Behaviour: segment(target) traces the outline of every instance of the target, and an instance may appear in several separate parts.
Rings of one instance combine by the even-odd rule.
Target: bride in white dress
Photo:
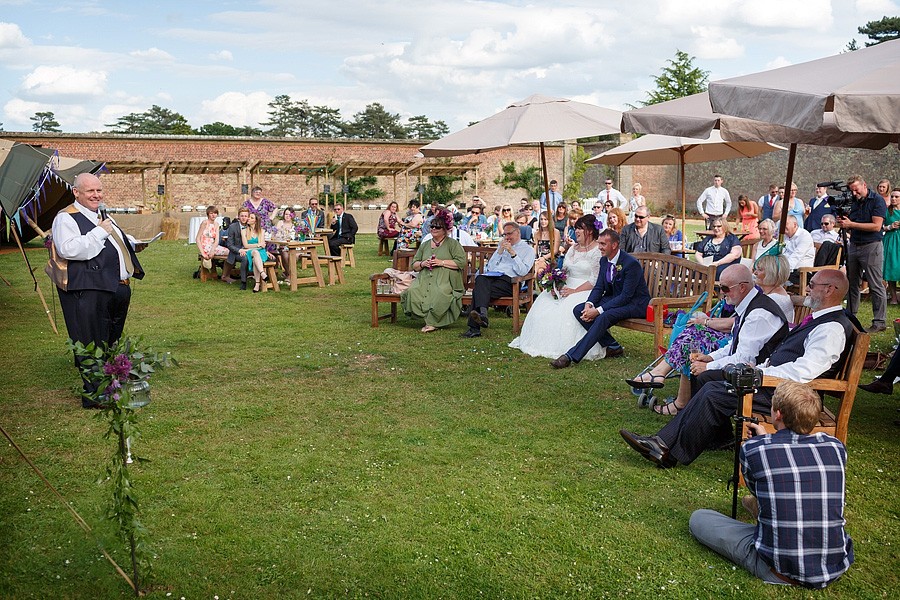
[[[508,345],[534,357],[556,358],[564,354],[579,342],[586,331],[573,315],[574,307],[586,301],[598,278],[600,260],[602,256],[597,243],[598,231],[595,226],[596,219],[593,214],[582,216],[575,224],[576,241],[565,255],[563,266],[568,270],[566,285],[560,292],[561,298],[557,299],[550,291],[542,292],[529,310],[519,336]],[[604,358],[606,350],[597,343],[585,357],[586,361]]]

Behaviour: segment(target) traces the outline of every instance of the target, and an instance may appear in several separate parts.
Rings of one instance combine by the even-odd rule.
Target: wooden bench
[[[215,256],[211,259],[212,265],[212,269],[207,269],[202,265],[203,257],[198,252],[198,261],[200,261],[199,278],[201,282],[205,282],[210,279],[220,279],[216,268],[220,267],[224,269],[224,264],[227,256]]]
[[[815,390],[838,399],[838,405],[836,413],[824,405],[819,421],[812,431],[829,433],[846,445],[849,420],[858,384],[870,343],[870,335],[854,329],[848,341],[849,348],[844,363],[835,377],[831,379],[818,378],[804,384]],[[775,431],[770,414],[752,413],[769,433]],[[742,414],[750,414],[752,407],[752,394],[748,394],[742,400]],[[784,380],[774,377],[764,376],[762,386],[767,387],[775,387]],[[744,436],[746,440],[746,423]]]
[[[328,268],[328,285],[333,285],[336,283],[345,284],[343,269],[344,262],[342,256],[334,256],[327,255],[323,256],[318,256],[320,263]]]
[[[348,265],[351,268],[355,268],[354,244],[341,244],[341,255],[344,260],[344,263]]]
[[[708,294],[703,310],[708,312],[713,304],[716,267],[705,266],[695,261],[670,255],[653,253],[636,253],[632,256],[640,263],[644,273],[644,278],[651,296],[650,304],[653,308],[654,318],[652,322],[642,318],[625,319],[615,325],[620,327],[654,334],[654,345],[660,352],[664,352],[667,345],[664,337],[673,329],[664,323],[665,308],[671,311],[680,308],[690,309],[698,300],[704,291]]]
[[[263,264],[267,277],[260,286],[260,291],[266,292],[270,289],[277,292],[280,291],[280,286],[277,279],[275,267],[277,263],[274,261],[267,261]],[[257,275],[256,273],[248,273],[248,277],[256,279]]]
[[[518,333],[521,328],[521,310],[530,308],[533,301],[534,289],[534,274],[533,269],[529,274],[512,279],[514,295],[492,300],[491,306],[509,306],[513,322],[513,332]],[[378,292],[378,283],[390,281],[390,276],[383,273],[377,273],[370,276],[371,294],[371,327],[378,327],[380,319],[390,319],[391,323],[396,322],[398,304],[400,300],[400,294]],[[468,258],[463,273],[465,293],[463,300],[464,305],[471,304],[471,291],[473,287],[476,273],[483,270],[495,248],[490,248],[464,246]],[[399,270],[409,270],[409,260],[415,254],[412,250],[403,251],[397,250],[394,259],[395,268]],[[379,304],[390,304],[390,313],[379,315]],[[399,267],[405,265],[405,269]]]
[[[390,251],[389,238],[379,238],[379,245],[378,256],[390,255]]]

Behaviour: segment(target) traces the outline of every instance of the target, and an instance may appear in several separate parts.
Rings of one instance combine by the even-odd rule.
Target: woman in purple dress
[[[262,188],[258,186],[254,186],[251,191],[251,196],[242,203],[241,208],[247,208],[253,214],[257,215],[263,232],[275,236],[276,228],[272,221],[272,217],[277,207],[273,202],[262,196]],[[277,254],[277,249],[274,244],[268,243],[265,247],[270,253]]]

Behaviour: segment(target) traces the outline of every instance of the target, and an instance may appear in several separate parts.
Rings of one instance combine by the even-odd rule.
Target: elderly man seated
[[[841,306],[849,286],[846,276],[839,271],[830,269],[817,272],[810,282],[805,304],[812,309],[811,320],[794,328],[775,349],[761,368],[764,375],[804,383],[821,376],[830,377],[837,373],[846,358],[847,342],[854,328],[863,329],[858,321]],[[645,458],[661,468],[671,468],[680,463],[686,465],[694,461],[705,449],[719,447],[733,437],[731,418],[736,412],[740,397],[727,389],[724,381],[708,381],[694,396],[685,408],[653,436],[638,435],[624,429],[620,430],[620,434],[628,444]],[[763,388],[753,395],[753,412],[770,413],[773,388]]]
[[[535,259],[534,249],[521,239],[520,226],[514,222],[508,222],[503,225],[503,240],[488,261],[484,272],[476,276],[472,297],[472,305],[468,321],[468,329],[461,336],[467,338],[481,337],[481,327],[488,327],[487,309],[492,299],[513,295],[512,278],[526,275],[532,270]]]
[[[839,243],[839,234],[835,228],[836,220],[832,214],[827,214],[821,217],[821,228],[815,229],[811,231],[811,237],[816,248],[826,241],[834,243]]]
[[[661,225],[650,222],[650,215],[646,205],[635,209],[634,223],[625,226],[621,233],[621,249],[630,254],[637,252],[650,252],[667,254],[671,253],[668,237]]]
[[[815,259],[815,247],[810,233],[801,227],[796,217],[792,215],[787,217],[785,228],[785,243],[784,254],[788,259],[791,270],[790,280],[792,284],[798,284],[800,275],[798,269],[802,267],[813,267]]]

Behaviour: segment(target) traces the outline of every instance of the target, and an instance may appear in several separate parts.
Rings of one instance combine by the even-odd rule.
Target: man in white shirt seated
[[[823,242],[827,241],[838,244],[839,236],[835,228],[836,220],[834,216],[830,214],[825,214],[821,220],[821,228],[815,229],[810,233],[815,247],[818,248]]]
[[[790,281],[796,284],[799,280],[799,274],[798,269],[802,267],[813,267],[815,258],[815,247],[810,233],[799,226],[797,219],[792,215],[787,217],[785,228],[785,243],[784,254],[788,259],[791,270]]]

